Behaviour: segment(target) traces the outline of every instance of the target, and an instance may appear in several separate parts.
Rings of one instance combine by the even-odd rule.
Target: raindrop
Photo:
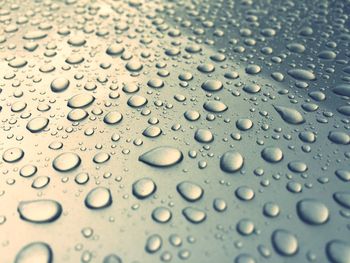
[[[81,161],[80,157],[76,154],[71,152],[67,152],[59,155],[54,159],[52,164],[55,169],[60,172],[67,172],[72,170],[76,168],[80,165]]]
[[[187,181],[183,181],[177,185],[177,190],[182,197],[186,200],[190,202],[194,202],[197,201],[202,198],[204,192],[202,188],[198,185],[192,182]]]
[[[86,207],[87,207],[91,209],[102,209],[108,207],[112,204],[112,198],[111,193],[109,189],[104,187],[97,187],[93,189],[86,195],[85,202]]]
[[[190,222],[195,224],[202,223],[206,218],[206,213],[203,211],[197,208],[191,207],[187,207],[182,210],[182,212],[185,218]]]
[[[148,178],[142,178],[133,183],[132,187],[132,191],[133,195],[139,199],[144,199],[150,196],[155,193],[156,189],[156,185],[152,179]]]
[[[284,256],[292,256],[296,254],[298,250],[298,241],[296,237],[291,233],[286,230],[280,229],[273,231],[272,238],[272,243],[276,251],[280,254]]]
[[[143,162],[152,166],[161,167],[165,167],[172,166],[182,161],[183,157],[183,155],[181,151],[175,148],[167,146],[162,146],[155,148],[143,154],[139,157],[139,161]]]
[[[239,152],[235,151],[229,151],[225,153],[224,153],[221,158],[220,161],[220,166],[222,170],[229,173],[233,173],[239,171],[242,167],[244,162],[244,158],[243,157]]]
[[[20,216],[23,220],[34,223],[47,223],[55,221],[59,218],[62,213],[62,208],[61,204],[56,201],[52,200],[35,200],[33,201],[24,201],[20,202],[17,209]]]
[[[23,247],[17,254],[14,262],[17,263],[52,263],[53,261],[53,253],[51,248],[47,243],[41,242],[32,242]]]

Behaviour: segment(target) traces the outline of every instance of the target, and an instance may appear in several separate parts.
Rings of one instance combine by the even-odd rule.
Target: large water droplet
[[[22,248],[17,254],[15,259],[15,263],[52,263],[53,261],[53,255],[51,247],[46,243],[42,242],[32,242],[34,243],[30,243]]]
[[[295,125],[304,123],[305,121],[304,117],[301,114],[301,113],[294,109],[282,106],[274,106],[275,109],[280,115],[284,121],[290,124],[294,124]]]
[[[139,198],[140,199],[144,199],[152,195],[156,190],[156,185],[152,179],[148,178],[142,178],[133,183],[132,187],[132,191],[135,197]]]
[[[203,211],[197,208],[192,207],[188,207],[184,209],[183,210],[182,212],[184,216],[189,222],[196,224],[203,222],[206,218],[206,213]]]
[[[108,207],[112,204],[112,197],[111,193],[109,189],[104,187],[97,187],[93,189],[86,195],[85,202],[85,204],[88,208],[93,209],[102,209]]]
[[[26,127],[30,132],[35,133],[39,132],[43,130],[47,127],[49,123],[49,119],[48,119],[44,117],[37,117],[32,119],[27,123]]]
[[[202,188],[198,185],[192,182],[187,181],[183,181],[177,185],[177,189],[181,196],[185,199],[190,202],[193,202],[198,200],[202,197],[204,192]]]
[[[183,157],[183,155],[181,151],[175,148],[167,146],[163,146],[152,149],[139,157],[139,160],[147,164],[158,167],[166,167],[174,165],[182,161]]]
[[[298,242],[297,238],[293,234],[286,230],[280,229],[273,231],[272,238],[272,243],[276,251],[280,254],[284,256],[292,256],[296,254],[298,250]]]
[[[238,171],[242,168],[244,161],[243,157],[239,152],[235,151],[229,151],[225,153],[224,153],[221,158],[220,161],[220,166],[222,170],[229,173],[233,173]]]
[[[333,240],[329,242],[328,241],[326,248],[327,255],[329,260],[333,263],[350,263],[350,243],[340,240]]]
[[[280,148],[276,147],[265,147],[261,153],[261,157],[262,156],[264,160],[269,162],[274,163],[280,162],[283,158],[283,153]]]
[[[329,211],[327,207],[322,203],[316,200],[312,199],[305,199],[300,201],[299,201],[297,205],[297,211],[299,216],[304,222],[315,225],[318,225],[326,223],[329,218]]]
[[[70,82],[69,80],[63,77],[58,77],[60,78],[57,78],[52,81],[50,86],[52,91],[55,92],[62,92],[66,90],[69,86]]]
[[[13,148],[12,148],[5,150],[2,156],[3,160],[6,162],[11,163],[16,162],[22,159],[24,155],[24,151],[22,149],[15,147]]]
[[[71,152],[67,152],[59,155],[54,159],[52,164],[54,168],[58,171],[63,172],[67,172],[72,170],[76,168],[80,165],[81,161],[80,157],[76,154]]]
[[[34,223],[47,223],[52,222],[58,219],[62,212],[62,208],[61,204],[54,200],[35,200],[33,201],[23,201],[19,203],[18,207],[18,211],[21,218],[26,221]]]
[[[303,69],[292,69],[288,71],[288,74],[294,78],[298,80],[302,80],[304,81],[311,80],[315,80],[316,78],[316,76],[310,71]]]

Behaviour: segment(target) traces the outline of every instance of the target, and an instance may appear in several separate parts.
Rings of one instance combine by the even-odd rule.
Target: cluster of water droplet
[[[0,67],[1,162],[0,197],[1,262],[29,263],[74,262],[101,262],[105,263],[138,262],[319,262],[350,263],[350,193],[348,184],[350,180],[350,120],[350,43],[349,20],[350,4],[346,1],[263,1],[241,0],[216,1],[68,0],[58,1],[3,1],[0,6]]]

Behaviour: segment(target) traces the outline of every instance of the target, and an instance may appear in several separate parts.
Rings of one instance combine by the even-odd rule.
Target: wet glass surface
[[[246,263],[269,262],[319,262],[350,263],[350,133],[350,39],[349,24],[350,2],[346,0],[315,1],[227,0],[212,1],[72,0],[59,1],[49,0],[18,1],[2,0],[0,8],[0,263],[101,262],[105,263],[190,262],[225,262]]]

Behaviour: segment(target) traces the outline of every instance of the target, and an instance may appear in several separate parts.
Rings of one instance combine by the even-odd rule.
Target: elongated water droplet
[[[34,223],[47,223],[52,222],[58,219],[62,212],[62,208],[61,204],[54,200],[36,200],[32,201],[24,201],[19,203],[18,208],[18,212],[23,220]]]
[[[181,151],[175,148],[166,146],[163,146],[152,149],[139,157],[139,160],[147,164],[158,167],[166,167],[174,165],[182,161],[183,157],[183,155]]]

